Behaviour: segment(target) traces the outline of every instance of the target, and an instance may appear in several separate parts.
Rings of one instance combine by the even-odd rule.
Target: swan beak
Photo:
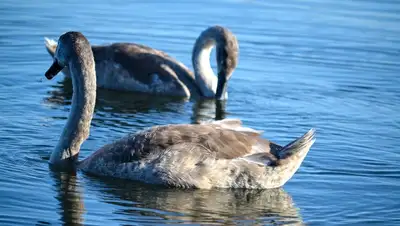
[[[224,94],[226,93],[227,87],[227,79],[225,74],[226,73],[222,71],[218,73],[218,82],[217,86],[216,95],[215,94],[216,99],[220,100],[224,98]]]
[[[45,75],[48,80],[50,80],[58,74],[63,68],[63,67],[59,65],[57,60],[55,59],[53,63],[47,71],[46,71]]]

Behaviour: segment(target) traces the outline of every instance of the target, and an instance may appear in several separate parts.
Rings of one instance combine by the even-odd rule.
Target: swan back
[[[79,168],[86,172],[98,175],[145,181],[149,183],[162,184],[176,187],[195,188],[227,187],[236,188],[272,188],[281,186],[292,177],[302,162],[314,141],[315,130],[312,130],[288,145],[283,147],[260,137],[261,132],[242,126],[241,121],[232,119],[215,122],[205,122],[198,125],[185,124],[156,126],[133,134],[129,134],[123,138],[105,146],[80,163]]]

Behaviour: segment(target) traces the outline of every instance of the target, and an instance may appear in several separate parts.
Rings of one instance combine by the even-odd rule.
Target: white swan
[[[49,162],[52,167],[74,167],[90,174],[144,181],[145,182],[185,188],[210,188],[214,187],[237,188],[272,188],[281,186],[287,182],[297,170],[314,142],[315,129],[312,129],[301,137],[283,147],[261,138],[260,132],[242,126],[240,120],[231,119],[194,125],[190,124],[184,124],[157,126],[127,136],[110,144],[104,146],[83,161],[78,161],[78,156],[81,144],[88,138],[91,121],[95,105],[96,93],[96,85],[95,64],[89,41],[80,32],[68,32],[60,36],[54,58],[54,62],[45,74],[48,79],[52,78],[66,66],[71,73],[73,88],[72,107],[68,120],[57,145],[51,155]]]
[[[116,43],[109,45],[102,45],[92,46],[96,66],[97,80],[97,84],[99,87],[117,90],[134,91],[156,94],[162,94],[187,97],[196,96],[210,98],[227,99],[227,83],[237,65],[238,57],[238,43],[234,34],[226,28],[219,26],[211,26],[202,32],[196,41],[192,53],[192,61],[194,69],[194,75],[185,65],[161,51],[145,46],[133,43]],[[215,76],[210,65],[210,57],[211,49],[216,45],[216,55],[218,71],[218,76]],[[45,38],[45,46],[50,55],[54,57],[54,55],[57,45],[56,41]],[[63,71],[68,77],[70,73],[66,67]]]

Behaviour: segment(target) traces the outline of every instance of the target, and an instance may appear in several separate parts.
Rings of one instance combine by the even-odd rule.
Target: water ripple
[[[73,224],[77,225],[176,224],[261,225],[265,224],[358,225],[396,225],[400,224],[399,161],[400,121],[398,117],[400,52],[400,4],[395,1],[371,1],[367,0],[345,1],[243,1],[239,0],[167,1],[85,1],[70,0],[61,2],[45,0],[40,3],[24,0],[18,2],[6,0],[0,4],[0,81],[0,213],[0,225],[36,225]],[[229,84],[229,101],[221,107],[212,101],[199,101],[98,90],[97,102],[90,137],[82,147],[81,158],[86,157],[95,150],[121,136],[150,126],[171,123],[189,123],[225,117],[242,119],[246,125],[264,131],[263,136],[283,145],[313,127],[317,128],[317,140],[299,171],[282,189],[271,191],[238,191],[224,190],[202,191],[185,191],[162,188],[125,181],[112,181],[101,178],[50,172],[47,161],[70,111],[72,91],[71,83],[60,76],[53,81],[46,81],[43,74],[52,62],[43,45],[43,36],[55,38],[67,30],[78,30],[84,33],[93,44],[108,43],[117,41],[142,43],[165,51],[191,68],[191,51],[196,38],[204,28],[213,24],[220,24],[228,27],[237,35],[240,46],[239,64]],[[210,58],[215,69],[215,55]]]

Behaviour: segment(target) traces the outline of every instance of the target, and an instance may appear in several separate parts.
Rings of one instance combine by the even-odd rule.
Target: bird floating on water
[[[145,93],[187,97],[194,96],[208,98],[227,99],[227,83],[236,67],[238,60],[238,41],[234,34],[227,28],[220,26],[211,26],[202,32],[195,42],[192,52],[192,62],[194,69],[194,73],[188,69],[185,65],[163,52],[143,45],[132,43],[116,43],[109,45],[94,45],[91,47],[94,55],[98,87],[116,90],[145,92]],[[45,46],[50,55],[54,58],[57,46],[57,42],[45,37]],[[210,55],[213,47],[216,47],[216,55],[218,72],[216,77],[210,65]],[[62,70],[66,76],[70,77],[70,72],[67,67]]]
[[[195,188],[208,189],[217,187],[224,188],[240,188],[263,189],[283,186],[294,174],[300,166],[315,141],[315,130],[311,129],[301,137],[284,146],[279,145],[260,137],[262,132],[242,126],[241,121],[236,119],[227,119],[211,122],[205,122],[198,124],[180,124],[156,126],[148,129],[129,134],[122,138],[104,146],[82,161],[78,161],[78,155],[82,143],[88,138],[96,100],[96,81],[95,62],[89,41],[79,32],[67,32],[60,36],[54,57],[54,61],[45,74],[46,78],[51,79],[67,66],[72,78],[73,92],[71,111],[58,143],[51,155],[49,162],[52,167],[61,169],[70,167],[90,174],[124,179],[137,180],[149,183],[185,188]]]

